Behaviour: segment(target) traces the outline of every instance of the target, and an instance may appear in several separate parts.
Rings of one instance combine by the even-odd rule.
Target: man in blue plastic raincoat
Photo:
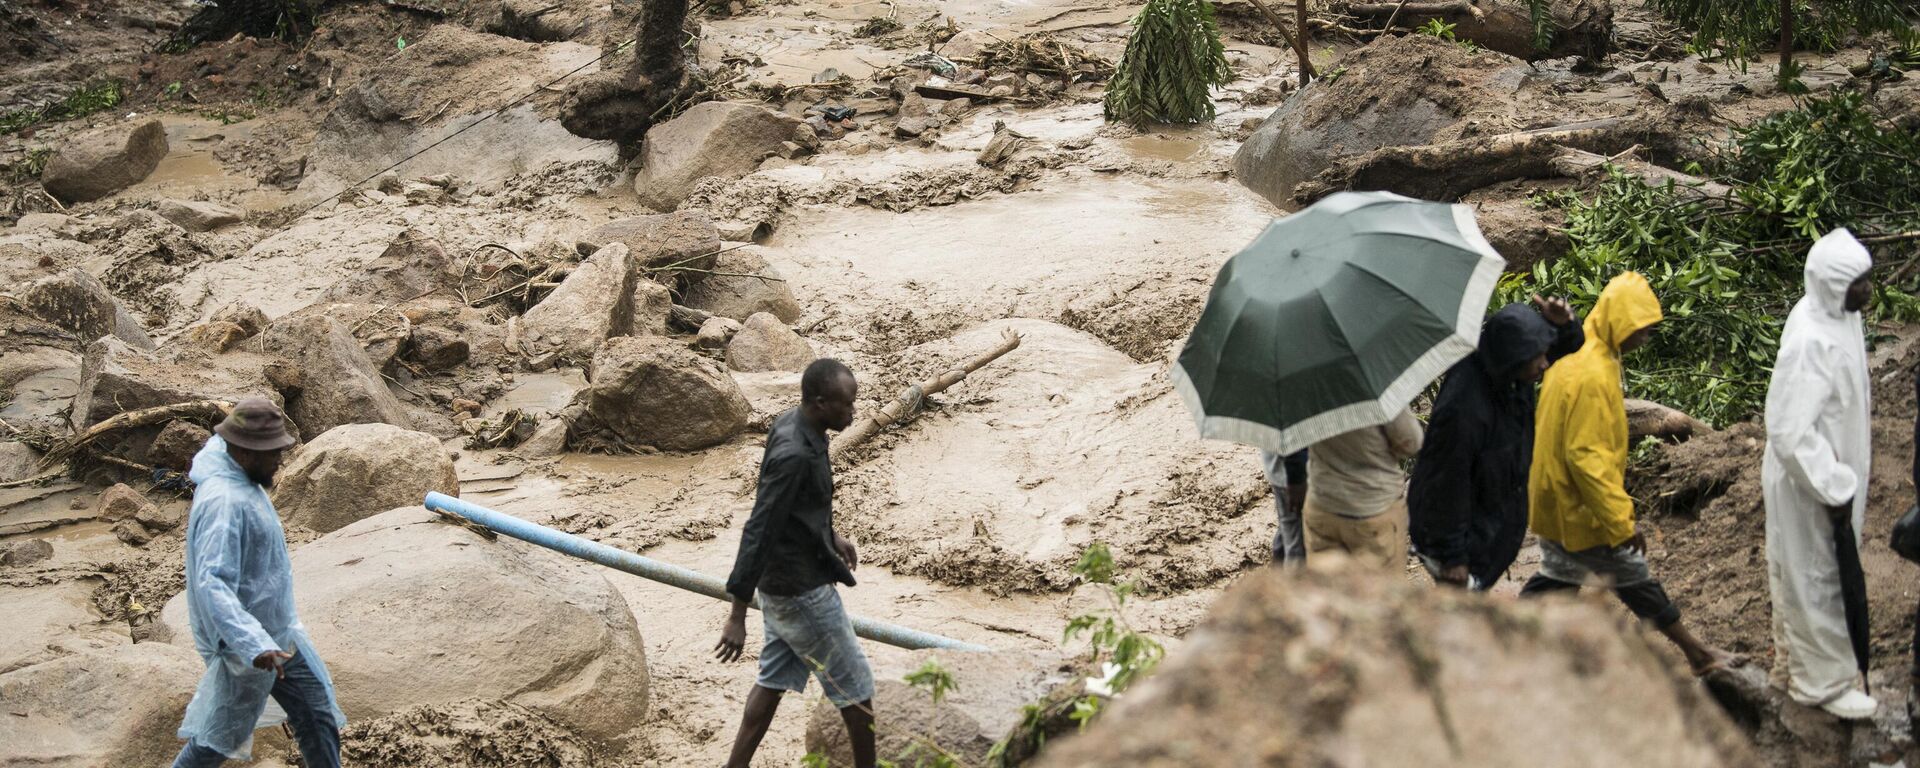
[[[193,461],[190,477],[197,486],[188,522],[186,554],[186,595],[196,649],[208,665],[177,735],[187,742],[173,763],[175,768],[215,767],[228,759],[249,760],[253,730],[283,721],[290,724],[307,768],[339,767],[339,731],[346,721],[335,700],[330,677],[296,616],[290,562],[281,523],[267,493],[285,449],[293,444],[281,409],[262,397],[242,399]],[[280,706],[270,709],[269,697]]]

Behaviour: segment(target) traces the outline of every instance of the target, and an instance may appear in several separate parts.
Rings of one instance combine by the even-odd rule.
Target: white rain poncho
[[[196,488],[188,524],[186,555],[186,592],[194,644],[207,666],[177,735],[237,760],[249,759],[253,730],[283,721],[286,715],[268,699],[276,678],[274,671],[254,668],[251,662],[265,651],[282,650],[301,657],[326,687],[335,725],[343,727],[346,719],[335,702],[330,677],[296,616],[290,561],[280,520],[264,489],[252,482],[228,454],[223,439],[214,436],[194,458],[190,474]]]
[[[1766,401],[1765,420],[1768,438],[1763,467],[1767,554],[1776,650],[1785,652],[1790,695],[1804,705],[1820,705],[1852,690],[1857,672],[1845,618],[1833,527],[1825,508],[1852,500],[1854,532],[1863,525],[1870,454],[1869,379],[1861,315],[1844,310],[1844,297],[1850,283],[1868,272],[1872,263],[1866,250],[1843,228],[1821,238],[1811,249],[1805,269],[1806,294],[1790,311]]]

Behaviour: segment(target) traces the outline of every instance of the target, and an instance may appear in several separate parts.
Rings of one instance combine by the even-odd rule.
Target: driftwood
[[[669,325],[682,331],[697,333],[707,320],[711,319],[713,315],[707,312],[677,304],[671,306],[668,318]]]
[[[1609,118],[1548,128],[1418,146],[1387,147],[1340,160],[1312,180],[1295,187],[1294,199],[1307,204],[1340,190],[1389,191],[1426,200],[1455,200],[1468,192],[1507,180],[1557,176],[1553,162],[1563,149],[1570,148],[1614,156],[1635,145],[1645,132],[1640,124],[1623,119]]]
[[[1683,199],[1731,199],[1731,188],[1718,182],[1673,170],[1631,157],[1631,151],[1615,156],[1607,156],[1570,148],[1562,148],[1550,161],[1551,168],[1558,174],[1576,179],[1604,176],[1607,168],[1611,167],[1641,180],[1651,186],[1661,186],[1673,182],[1675,193]]]
[[[127,429],[156,425],[182,418],[196,418],[210,422],[224,417],[234,404],[225,401],[213,400],[199,400],[121,413],[95,424],[72,438],[54,446],[40,461],[43,468],[66,462],[104,436]]]
[[[849,450],[865,442],[887,427],[905,420],[917,412],[925,396],[941,392],[963,380],[971,373],[1017,348],[1022,340],[1018,334],[1008,331],[999,345],[959,367],[951,369],[907,388],[891,403],[845,430],[830,446],[830,457],[837,461]]]

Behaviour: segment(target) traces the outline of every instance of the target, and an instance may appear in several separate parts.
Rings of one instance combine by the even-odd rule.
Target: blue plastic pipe
[[[429,492],[424,505],[432,510],[454,514],[502,534],[578,558],[719,600],[732,602],[723,581],[698,572],[607,546],[436,492]],[[989,650],[984,647],[896,625],[855,616],[851,620],[857,636],[906,649],[941,649],[978,652]],[[753,607],[759,609],[757,595]]]

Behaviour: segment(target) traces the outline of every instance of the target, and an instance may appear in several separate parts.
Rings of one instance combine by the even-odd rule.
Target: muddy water
[[[157,198],[209,199],[224,200],[255,213],[275,210],[289,203],[287,195],[277,190],[261,188],[254,180],[231,173],[213,154],[222,142],[243,140],[252,134],[254,121],[228,123],[196,116],[168,114],[159,117],[167,132],[169,152],[147,178],[123,194]]]

